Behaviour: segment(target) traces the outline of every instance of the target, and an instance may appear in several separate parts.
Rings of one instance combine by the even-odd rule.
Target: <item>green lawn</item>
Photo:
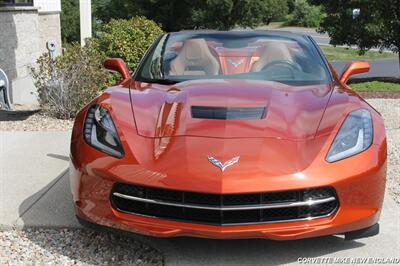
[[[273,29],[277,29],[285,26],[288,23],[285,21],[280,21],[278,22],[272,22],[266,26],[263,26],[259,28],[262,29],[269,29],[267,28]]]
[[[385,92],[400,92],[400,84],[396,83],[383,82],[377,81],[373,81],[371,82],[367,82],[350,84],[349,86],[356,91],[361,92],[379,91],[380,92],[384,91]]]
[[[370,51],[366,52],[363,56],[358,55],[358,50],[356,49],[327,46],[323,46],[321,45],[320,47],[329,61],[350,60],[364,60],[385,59],[389,59],[391,58],[396,59],[398,58],[397,54],[392,53],[388,52],[382,52],[382,53],[374,51]]]

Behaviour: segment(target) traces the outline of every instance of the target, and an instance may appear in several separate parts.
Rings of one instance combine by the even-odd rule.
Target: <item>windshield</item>
[[[245,79],[275,81],[295,85],[321,84],[330,82],[330,75],[322,58],[312,42],[306,37],[294,35],[289,33],[251,32],[236,32],[182,32],[163,35],[145,58],[135,78],[146,82],[173,83],[190,80],[207,79]]]

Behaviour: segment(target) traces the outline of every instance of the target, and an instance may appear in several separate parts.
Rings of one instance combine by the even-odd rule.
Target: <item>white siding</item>
[[[39,13],[44,12],[61,12],[61,4],[60,0],[34,0],[34,6],[39,8]]]

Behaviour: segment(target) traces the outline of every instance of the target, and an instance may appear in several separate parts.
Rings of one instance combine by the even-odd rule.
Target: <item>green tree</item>
[[[178,31],[184,29],[209,28],[210,29],[230,29],[236,26],[248,27],[252,27],[269,22],[274,19],[284,17],[288,11],[287,0],[171,0],[167,1],[163,0],[122,0],[118,1],[112,0],[95,0],[96,4],[96,9],[95,16],[102,21],[107,22],[112,18],[122,18],[126,19],[136,15],[142,15],[161,24],[165,31]]]
[[[149,19],[153,20],[162,25],[162,26],[165,31],[178,31],[184,29],[192,29],[193,27],[192,14],[193,6],[196,5],[199,0],[167,0],[169,1],[161,0],[135,0],[136,10]]]
[[[80,42],[80,19],[79,0],[61,0],[62,10],[60,18],[61,22],[61,31],[62,39],[64,44],[76,42]],[[92,13],[94,14],[93,21],[93,32],[98,31],[103,21],[97,21],[101,16],[107,22],[112,18],[119,18],[125,13],[118,10],[124,10],[127,6],[121,5],[125,1],[105,0],[92,0]],[[131,9],[131,5],[127,7]],[[99,16],[95,15],[99,14]]]
[[[230,29],[236,26],[249,27],[254,27],[263,24],[269,24],[272,20],[284,17],[288,12],[287,0],[260,0],[256,1],[246,0],[207,0],[205,1],[200,1],[199,5],[194,8],[193,13],[193,18],[195,25],[199,28]]]
[[[294,2],[293,11],[291,15],[290,16],[291,18],[289,22],[292,26],[293,25],[308,27],[318,27],[322,21],[325,15],[322,11],[320,6],[310,5],[307,0],[295,0]]]
[[[336,45],[358,45],[361,54],[374,47],[382,49],[388,49],[399,54],[399,65],[400,63],[400,4],[399,0],[346,0],[348,1],[332,0],[328,1],[322,0],[313,0],[313,3],[323,5],[328,16],[324,20],[321,25],[320,31],[329,33],[331,40],[331,44]],[[360,13],[358,17],[353,17],[353,9],[360,8]]]
[[[81,40],[80,39],[80,35],[79,6],[79,0],[62,0],[61,2],[62,6],[62,10],[60,18],[61,24],[61,33],[62,39],[64,43],[69,43]]]
[[[96,20],[97,20],[101,23],[106,23],[113,19],[129,19],[133,17],[142,13],[138,8],[136,1],[120,0],[92,0],[92,12]]]

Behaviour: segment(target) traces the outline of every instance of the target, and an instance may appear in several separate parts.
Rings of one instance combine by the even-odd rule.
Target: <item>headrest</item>
[[[196,60],[204,58],[204,55],[208,48],[206,41],[203,39],[188,39],[190,40],[186,40],[183,47],[184,51],[185,57],[188,60]]]

